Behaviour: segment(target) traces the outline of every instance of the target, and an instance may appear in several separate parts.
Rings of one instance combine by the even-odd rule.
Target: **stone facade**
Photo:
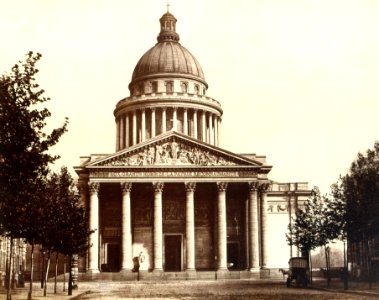
[[[82,260],[81,269],[87,273],[110,272],[126,273],[136,270],[158,272],[180,272],[244,270],[256,272],[262,269],[285,267],[289,257],[299,254],[297,249],[287,246],[285,238],[287,227],[297,208],[302,205],[310,193],[306,183],[276,183],[267,178],[272,166],[267,165],[265,157],[252,154],[236,154],[220,148],[222,108],[218,101],[206,96],[207,85],[200,65],[190,52],[179,43],[179,35],[175,32],[176,18],[168,12],[160,18],[161,28],[157,44],[142,56],[135,68],[129,88],[130,96],[119,101],[114,112],[116,124],[116,152],[108,155],[93,155],[81,157],[81,164],[74,168],[79,176],[79,184],[83,202],[88,208],[90,228],[97,230],[90,238],[91,247],[87,258]]]

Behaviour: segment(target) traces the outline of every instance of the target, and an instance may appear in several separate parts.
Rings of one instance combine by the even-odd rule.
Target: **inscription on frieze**
[[[132,178],[139,177],[139,178],[176,177],[194,178],[203,177],[219,177],[242,178],[248,178],[255,177],[257,173],[254,171],[211,171],[213,170],[207,171],[148,171],[150,172],[142,171],[126,171],[111,170],[107,171],[90,171],[90,178],[118,178],[123,177]]]

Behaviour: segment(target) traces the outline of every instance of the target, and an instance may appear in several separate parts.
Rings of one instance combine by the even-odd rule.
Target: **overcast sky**
[[[267,156],[267,163],[273,166],[269,179],[282,182],[308,181],[311,187],[317,184],[325,194],[341,173],[345,174],[358,152],[372,148],[379,135],[379,1],[319,0],[314,1],[278,0],[170,0],[170,11],[178,20],[177,25],[180,41],[201,63],[209,88],[206,94],[220,102],[224,111],[222,126],[222,148],[238,153],[254,153]],[[56,168],[65,165],[71,168],[79,163],[79,156],[95,153],[111,153],[115,151],[115,125],[113,111],[117,102],[129,94],[128,86],[135,66],[140,57],[155,44],[159,29],[159,19],[166,10],[166,0],[117,0],[39,0],[9,1],[1,0],[0,19],[1,44],[0,51],[0,73],[6,72],[30,50],[42,53],[37,81],[51,99],[48,106],[53,115],[48,121],[49,126],[56,127],[62,124],[66,115],[70,119],[69,130],[53,150],[62,157],[56,164]]]

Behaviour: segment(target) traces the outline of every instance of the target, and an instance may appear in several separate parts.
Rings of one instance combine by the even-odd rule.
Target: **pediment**
[[[116,167],[139,166],[230,166],[246,166],[257,167],[262,166],[261,162],[255,161],[208,144],[199,141],[190,137],[174,132],[169,132],[156,137],[145,142],[123,150],[97,160],[87,165],[87,167]]]

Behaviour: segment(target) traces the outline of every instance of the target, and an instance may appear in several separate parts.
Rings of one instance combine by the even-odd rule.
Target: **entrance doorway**
[[[240,269],[239,250],[239,243],[237,242],[231,242],[227,244],[227,256],[228,268],[232,270],[236,270]]]
[[[118,244],[108,244],[107,247],[107,270],[110,272],[118,272],[120,269],[120,245]]]
[[[165,235],[164,239],[165,245],[165,251],[164,256],[165,262],[165,266],[164,270],[167,271],[181,271],[182,267],[182,236],[180,235]]]

